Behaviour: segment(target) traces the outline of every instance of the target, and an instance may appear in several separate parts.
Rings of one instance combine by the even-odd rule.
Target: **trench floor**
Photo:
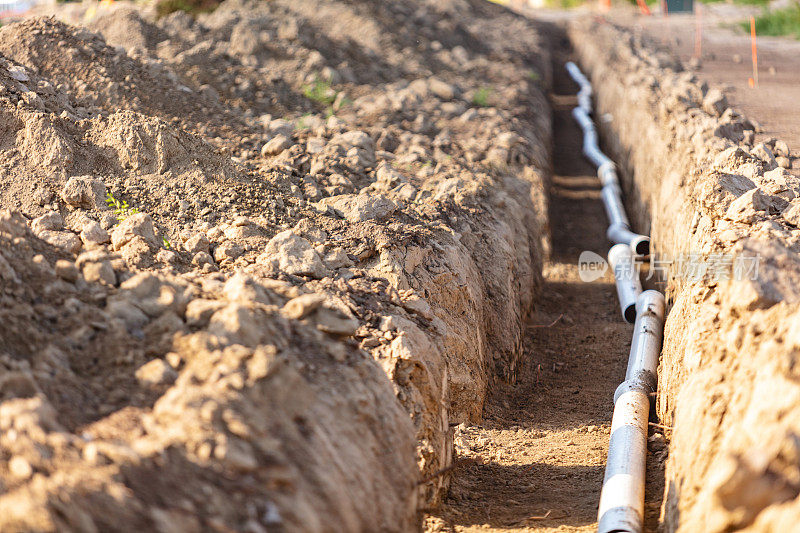
[[[430,531],[594,531],[610,431],[613,391],[624,378],[632,329],[620,316],[611,273],[592,283],[583,283],[578,274],[578,256],[584,249],[606,256],[609,245],[604,236],[607,223],[600,198],[600,186],[592,166],[581,158],[582,136],[570,113],[575,104],[577,88],[562,69],[567,56],[560,54],[555,58],[554,71],[556,76],[552,98],[554,129],[554,172],[550,194],[551,257],[544,270],[545,286],[529,324],[524,363],[515,383],[498,385],[485,404],[482,424],[457,427],[455,439],[458,465],[453,475],[450,493],[442,508],[426,518],[425,528]],[[662,453],[657,436],[648,457],[649,475],[646,510],[648,530],[656,530],[663,490]]]

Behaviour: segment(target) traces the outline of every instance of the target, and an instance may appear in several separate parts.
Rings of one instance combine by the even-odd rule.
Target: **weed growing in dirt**
[[[795,3],[792,5],[784,8],[771,11],[765,11],[755,19],[756,35],[783,36],[788,35],[800,40],[800,3]],[[745,31],[750,32],[750,25],[749,21],[744,21],[739,24]]]
[[[118,221],[120,222],[133,215],[139,213],[138,208],[130,207],[127,201],[121,201],[115,198],[111,192],[107,192],[106,203],[113,212]]]
[[[488,87],[480,87],[475,93],[472,98],[472,104],[481,107],[489,107],[489,99],[492,93],[492,89]]]
[[[304,96],[309,99],[320,104],[329,106],[333,104],[338,93],[332,87],[330,82],[315,76],[314,83],[305,85],[302,89]]]
[[[533,82],[537,82],[541,80],[541,76],[540,75],[537,71],[533,70],[529,70],[527,73],[527,78]]]

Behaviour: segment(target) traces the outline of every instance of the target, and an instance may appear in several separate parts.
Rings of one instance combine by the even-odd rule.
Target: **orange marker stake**
[[[701,59],[702,55],[702,8],[700,3],[698,2],[695,7],[696,13],[696,29],[695,50],[694,55],[697,59]]]
[[[644,15],[651,15],[649,8],[645,2],[645,0],[637,0],[637,4],[639,8],[641,13]]]
[[[753,74],[751,86],[758,87],[758,76],[757,55],[756,34],[754,17],[750,16],[751,37],[752,47],[752,54]]]

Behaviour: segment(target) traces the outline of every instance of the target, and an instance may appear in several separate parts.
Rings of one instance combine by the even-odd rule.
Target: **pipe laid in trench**
[[[634,329],[625,380],[615,392],[611,432],[607,462],[598,511],[598,533],[639,533],[643,530],[644,516],[645,477],[650,394],[656,391],[658,362],[663,340],[665,309],[665,298],[660,292],[651,290],[642,292],[633,254],[648,255],[650,246],[649,238],[632,232],[621,199],[621,191],[614,163],[599,150],[596,130],[591,119],[591,85],[575,64],[570,62],[566,65],[569,73],[580,86],[579,105],[573,111],[573,115],[584,131],[584,153],[598,168],[598,176],[602,184],[602,198],[610,223],[607,234],[610,240],[619,243],[610,249],[608,259],[614,273],[618,296],[623,317],[629,321],[635,316]],[[580,94],[589,95],[589,100],[581,99]]]
[[[608,257],[608,262],[614,274],[619,302],[622,315],[625,320],[630,323],[634,323],[636,316],[636,300],[642,290],[641,284],[637,270],[634,256],[629,246],[625,244],[616,244],[609,250]]]
[[[610,224],[607,234],[608,239],[616,243],[628,244],[636,255],[650,255],[650,237],[634,233],[630,228],[630,224],[624,210],[621,190],[614,163],[599,148],[597,131],[591,118],[591,85],[575,64],[569,61],[567,68],[570,75],[581,87],[578,97],[579,101],[579,106],[573,109],[572,114],[584,133],[583,153],[598,169],[598,176],[601,181],[602,189],[601,193],[604,205]]]
[[[643,527],[646,454],[650,400],[650,394],[656,390],[658,360],[662,344],[665,307],[664,295],[657,291],[649,290],[640,294],[637,303],[637,313],[626,379],[616,390],[607,462],[598,511],[598,533],[640,533]]]

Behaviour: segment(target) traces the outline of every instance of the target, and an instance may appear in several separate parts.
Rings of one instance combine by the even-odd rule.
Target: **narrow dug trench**
[[[581,157],[582,133],[571,115],[578,89],[563,67],[571,59],[568,39],[554,29],[553,93],[551,97],[553,116],[553,174],[550,187],[550,226],[552,230],[552,254],[544,269],[544,284],[537,308],[528,325],[524,365],[515,384],[500,384],[486,402],[481,425],[457,427],[455,441],[459,462],[445,506],[439,516],[429,518],[428,530],[470,531],[475,530],[594,531],[610,433],[613,391],[624,378],[633,327],[621,320],[612,273],[608,272],[596,282],[586,283],[579,278],[578,257],[586,249],[605,257],[609,246],[605,236],[607,221],[600,196],[600,185],[592,165]],[[663,487],[664,438],[651,430],[646,497],[646,530],[657,530]]]

